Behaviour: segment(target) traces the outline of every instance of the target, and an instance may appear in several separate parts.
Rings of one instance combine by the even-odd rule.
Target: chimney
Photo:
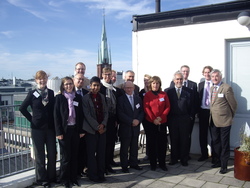
[[[155,0],[155,13],[158,13],[162,11],[160,9],[161,5],[161,0]]]

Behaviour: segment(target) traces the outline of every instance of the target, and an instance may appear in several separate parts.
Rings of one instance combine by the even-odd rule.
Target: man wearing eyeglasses
[[[78,62],[75,66],[75,70],[74,75],[79,74],[77,73],[83,74],[84,78],[83,88],[89,90],[90,88],[90,80],[84,76],[85,74],[86,69],[86,65],[84,63],[80,62]]]

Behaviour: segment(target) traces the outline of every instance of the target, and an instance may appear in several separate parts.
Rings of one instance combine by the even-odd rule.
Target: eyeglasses
[[[73,85],[73,83],[65,83],[64,86],[69,86]]]
[[[75,69],[79,71],[80,70],[86,70],[83,68],[79,68]]]

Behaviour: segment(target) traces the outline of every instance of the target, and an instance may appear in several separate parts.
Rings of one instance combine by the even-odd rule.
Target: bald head
[[[124,88],[123,88],[126,94],[131,95],[133,94],[134,90],[134,86],[133,82],[129,81],[126,81],[124,84]]]

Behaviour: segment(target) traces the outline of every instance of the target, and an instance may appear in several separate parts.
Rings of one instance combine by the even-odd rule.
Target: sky
[[[101,37],[104,11],[108,44],[111,50],[112,64],[112,68],[117,71],[124,71],[132,69],[132,16],[137,15],[150,14],[155,12],[155,0],[0,0],[0,78],[11,79],[15,77],[18,79],[30,79],[34,77],[37,70],[45,70],[51,77],[61,77],[72,75],[74,71],[74,67],[77,62],[84,62],[87,68],[85,76],[90,78],[97,74],[96,67],[98,56],[98,51],[101,41]],[[161,11],[168,11],[226,2],[229,0],[161,0]]]

